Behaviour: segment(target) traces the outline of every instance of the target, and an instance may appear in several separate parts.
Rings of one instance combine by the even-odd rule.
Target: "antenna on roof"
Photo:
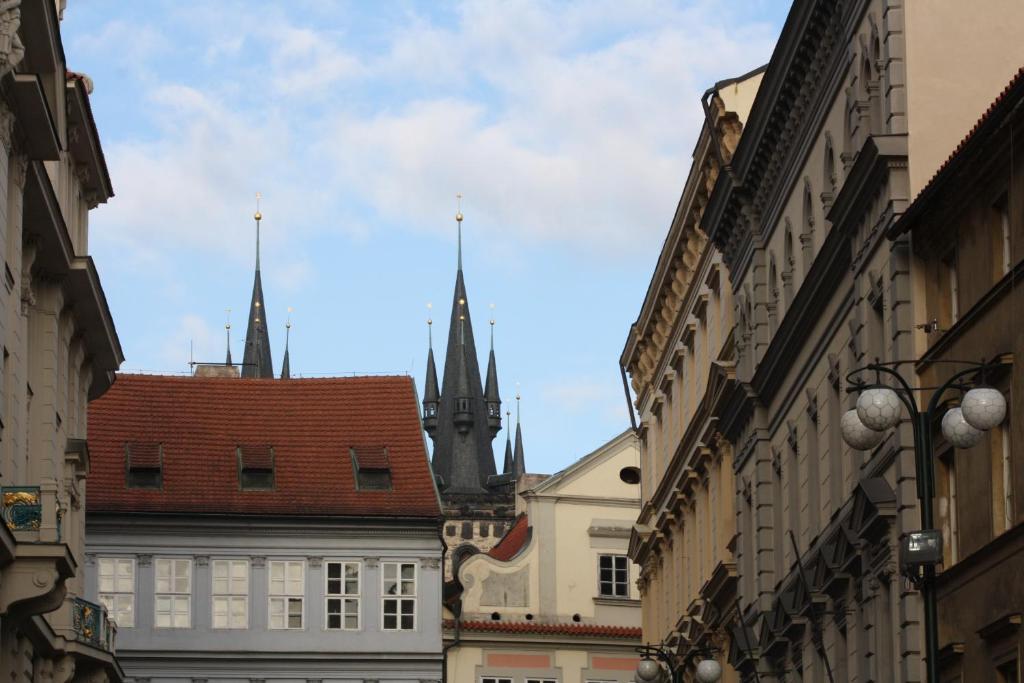
[[[190,371],[194,371],[195,364],[194,357],[194,342],[190,337],[190,339],[189,363]]]

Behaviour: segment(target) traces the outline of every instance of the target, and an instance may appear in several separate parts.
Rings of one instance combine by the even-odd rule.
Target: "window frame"
[[[598,597],[608,599],[630,599],[629,580],[630,582],[629,559],[627,555],[612,553],[598,553],[598,566],[597,583]],[[610,558],[612,575],[611,585],[612,593],[607,593],[603,592],[602,584],[607,583],[601,579],[602,566],[601,566],[603,558]],[[616,587],[618,583],[615,572],[619,571],[615,566],[617,558],[622,559],[624,563],[625,578],[622,584],[625,592],[621,594],[616,593]]]
[[[380,590],[381,598],[380,625],[381,631],[417,631],[419,623],[418,618],[418,601],[419,573],[418,561],[392,560],[380,562]],[[395,578],[399,592],[394,595],[388,595],[385,591],[385,568],[388,564],[397,566]],[[401,565],[409,565],[413,567],[413,591],[412,595],[402,593]],[[411,601],[413,605],[412,618],[413,624],[411,628],[402,628],[401,623],[403,614],[401,610],[402,604],[406,600]],[[396,624],[394,628],[389,628],[385,625],[386,605],[389,600],[396,600]]]
[[[153,629],[191,629],[193,625],[193,607],[192,603],[194,582],[194,562],[192,557],[181,557],[168,556],[154,558],[153,563],[154,576]],[[188,592],[179,592],[174,589],[175,580],[179,578],[175,569],[178,562],[186,562],[188,569]],[[157,605],[161,597],[167,597],[171,599],[171,606],[170,615],[172,624],[168,625],[158,625],[159,612]],[[172,623],[176,612],[174,608],[178,601],[183,596],[187,607],[188,622],[186,626],[177,626]],[[169,562],[171,569],[168,579],[170,590],[165,592],[157,590],[156,584],[159,580],[159,567],[161,562]]]
[[[510,676],[494,675],[482,675],[478,678],[479,683],[514,683],[514,678]]]
[[[97,601],[106,608],[108,613],[114,620],[118,628],[135,628],[136,611],[137,562],[135,557],[103,556],[97,558]],[[117,567],[119,562],[127,562],[131,569],[131,590],[127,592],[117,590]],[[116,600],[117,596],[128,596],[130,604],[131,624],[124,624],[117,620]],[[115,590],[108,592],[101,591],[102,565],[104,561],[114,562],[114,572],[112,576]],[[114,598],[109,605],[104,599],[105,594]]]
[[[251,561],[247,558],[215,558],[210,561],[211,597],[210,603],[211,615],[211,630],[248,630],[251,626],[251,611],[250,607],[252,586]],[[233,563],[241,563],[245,565],[246,571],[245,581],[246,587],[244,593],[230,593],[233,581],[231,569]],[[231,626],[231,603],[233,598],[243,598],[245,606],[245,626]],[[228,563],[228,593],[217,593],[216,588],[216,563]],[[219,597],[228,599],[228,626],[216,626],[216,601]]]
[[[267,630],[301,631],[306,629],[306,605],[307,575],[306,560],[300,560],[278,559],[280,560],[267,560]],[[283,579],[285,591],[287,588],[287,572],[289,564],[299,564],[302,569],[302,593],[297,595],[286,593],[274,593],[272,587],[273,580],[272,576],[274,564],[281,564],[285,566]],[[275,599],[283,599],[285,607],[283,614],[285,624],[281,627],[272,626],[272,604]],[[301,624],[297,627],[288,626],[289,613],[288,608],[290,599],[299,599],[301,606],[300,618]]]
[[[360,560],[344,559],[331,559],[324,561],[323,577],[324,581],[324,615],[323,630],[328,631],[361,631],[363,626],[362,610],[363,604],[362,596],[363,592],[363,564]],[[345,565],[354,565],[357,569],[357,578],[356,594],[341,593],[337,594],[328,592],[329,580],[329,566],[333,564],[341,565],[342,569],[341,581],[343,590],[345,581]],[[329,625],[330,614],[328,604],[330,599],[338,599],[342,600],[341,626],[336,628]],[[355,628],[349,628],[345,626],[345,617],[344,602],[350,599],[354,599],[356,604],[356,618],[357,624]]]

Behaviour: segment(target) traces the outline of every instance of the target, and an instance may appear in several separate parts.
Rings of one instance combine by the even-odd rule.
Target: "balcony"
[[[80,598],[73,598],[72,603],[72,627],[76,640],[106,651],[115,653],[115,643],[116,627],[109,618],[106,608],[102,606]]]
[[[0,486],[0,517],[5,525],[15,536],[18,542],[28,542],[57,543],[61,541],[61,522],[62,512],[58,503],[56,482],[52,482],[39,486]]]

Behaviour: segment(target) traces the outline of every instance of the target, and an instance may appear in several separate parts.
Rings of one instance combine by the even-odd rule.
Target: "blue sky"
[[[232,308],[234,356],[240,358],[254,262],[254,194],[263,193],[262,272],[275,366],[280,366],[288,307],[292,307],[291,369],[294,375],[408,371],[422,387],[426,348],[426,303],[434,302],[435,336],[443,347],[455,273],[455,194],[464,194],[464,270],[478,339],[485,343],[489,303],[495,303],[497,357],[502,396],[509,407],[519,383],[528,469],[542,473],[559,470],[628,426],[617,362],[631,322],[635,319],[689,166],[701,114],[699,94],[715,81],[745,72],[767,61],[789,5],[779,0],[590,2],[569,3],[511,0],[506,2],[182,1],[70,0],[62,27],[69,68],[88,73],[96,83],[92,101],[117,196],[91,214],[90,242],[126,353],[125,370],[186,373],[190,343],[198,360],[223,359],[225,309]]]

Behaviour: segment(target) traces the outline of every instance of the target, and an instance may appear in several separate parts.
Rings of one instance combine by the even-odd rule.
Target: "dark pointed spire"
[[[289,352],[290,334],[290,329],[292,325],[290,321],[290,314],[291,308],[289,308],[289,316],[286,323],[286,344],[283,359],[282,368],[280,376],[281,379],[290,379],[290,356]]]
[[[487,422],[493,438],[501,428],[501,402],[499,393],[494,346],[494,330],[495,320],[493,316],[490,320],[490,349],[485,388],[485,399],[487,406]],[[491,303],[492,316],[494,305]]]
[[[520,395],[517,391],[516,397],[517,405],[517,417],[514,452],[513,457],[513,466],[512,471],[515,478],[517,479],[526,473],[525,464],[525,459],[523,447],[520,414]]]
[[[506,429],[506,442],[503,469],[503,474],[507,475],[512,473],[514,464],[514,459],[511,438],[511,434],[510,430]],[[510,424],[510,411],[506,411],[506,419]]]
[[[260,223],[262,216],[259,210],[260,196],[257,192],[257,210],[254,216],[256,223],[256,263],[252,295],[247,328],[243,359],[242,378],[273,378],[273,370],[261,279],[259,244]]]
[[[434,441],[432,467],[444,493],[482,493],[487,491],[488,478],[496,473],[491,443],[494,437],[487,423],[487,406],[482,385],[461,261],[461,224],[463,217],[460,210],[456,217],[460,233],[459,259],[453,298],[443,378],[437,412],[437,425],[431,436]]]
[[[438,406],[440,401],[436,368],[432,346],[432,317],[428,317],[427,321],[428,329],[428,354],[423,405],[423,420],[424,428],[433,439],[437,425]],[[428,310],[432,309],[432,304],[427,303]]]

